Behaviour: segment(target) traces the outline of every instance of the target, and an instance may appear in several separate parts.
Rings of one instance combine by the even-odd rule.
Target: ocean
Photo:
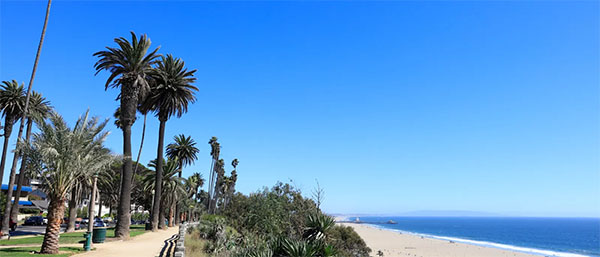
[[[380,228],[458,242],[505,249],[546,256],[600,256],[600,218],[548,218],[502,217],[359,217],[361,222],[370,223]],[[387,224],[391,219],[398,224]],[[347,218],[353,221],[356,217]]]

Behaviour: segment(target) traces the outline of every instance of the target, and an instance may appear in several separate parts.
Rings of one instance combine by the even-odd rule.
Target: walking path
[[[178,233],[178,226],[169,228],[166,230],[160,230],[156,232],[148,232],[125,241],[117,241],[100,244],[94,244],[93,246],[97,250],[75,255],[73,256],[98,257],[114,257],[112,256],[141,257],[172,256],[172,241]]]

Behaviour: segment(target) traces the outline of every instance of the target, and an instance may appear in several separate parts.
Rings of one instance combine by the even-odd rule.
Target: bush
[[[368,257],[371,249],[367,247],[363,239],[356,233],[352,227],[345,226],[339,225],[333,226],[333,228],[326,232],[327,236],[327,242],[331,244],[339,251],[341,256],[356,257]]]

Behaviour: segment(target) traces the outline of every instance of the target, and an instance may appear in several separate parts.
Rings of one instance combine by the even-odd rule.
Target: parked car
[[[30,216],[25,220],[24,225],[35,226],[41,226],[45,224],[44,219],[42,216]]]
[[[79,230],[79,229],[83,228],[83,226],[80,221],[75,221],[75,230]]]

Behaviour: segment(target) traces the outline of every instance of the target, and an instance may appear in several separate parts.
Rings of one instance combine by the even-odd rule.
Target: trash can
[[[95,227],[93,230],[92,242],[95,243],[102,243],[105,241],[106,237],[106,227]]]

